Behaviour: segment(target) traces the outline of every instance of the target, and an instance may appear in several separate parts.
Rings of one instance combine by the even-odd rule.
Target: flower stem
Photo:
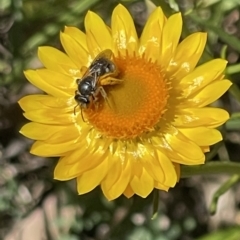
[[[215,161],[217,162],[212,161],[214,162],[209,162],[203,165],[193,166],[181,166],[181,178],[185,178],[197,175],[216,174],[235,174],[240,175],[240,163],[233,162],[229,161]]]

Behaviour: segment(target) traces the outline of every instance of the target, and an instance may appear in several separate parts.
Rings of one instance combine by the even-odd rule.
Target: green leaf
[[[237,183],[239,182],[240,178],[240,176],[236,174],[234,175],[220,186],[214,194],[212,198],[212,200],[210,206],[210,214],[213,215],[216,213],[217,209],[217,204],[220,197],[224,194]]]
[[[218,26],[215,26],[207,21],[204,21],[199,18],[196,14],[192,13],[188,15],[192,20],[201,25],[205,28],[212,31],[217,35],[219,36],[219,37],[222,41],[230,46],[238,52],[240,53],[240,42],[238,38],[234,36],[230,35],[223,30],[223,29]]]
[[[238,102],[240,102],[240,91],[239,87],[235,84],[233,83],[229,90],[229,91]]]
[[[235,74],[240,72],[240,64],[233,64],[235,65],[231,65],[226,68],[226,74],[229,75]]]
[[[214,233],[209,234],[199,238],[196,240],[239,240],[240,232],[240,228],[238,227],[233,227],[218,231]]]

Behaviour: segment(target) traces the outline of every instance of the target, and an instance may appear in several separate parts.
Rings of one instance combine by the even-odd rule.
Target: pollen
[[[144,133],[153,131],[163,116],[166,111],[169,94],[169,85],[162,71],[160,66],[155,63],[145,59],[144,57],[128,56],[120,56],[115,58],[114,61],[119,71],[117,78],[123,80],[121,84],[103,87],[107,94],[107,99],[100,99],[97,105],[84,110],[84,114],[90,124],[102,134],[107,137],[115,139],[132,139],[140,136]]]

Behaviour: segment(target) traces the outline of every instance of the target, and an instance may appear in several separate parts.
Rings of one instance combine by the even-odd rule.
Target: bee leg
[[[119,84],[123,82],[123,80],[115,78],[109,76],[109,77],[104,78],[100,80],[100,85],[104,86],[105,85],[114,85]]]
[[[103,87],[99,86],[101,87],[98,87],[98,93],[99,91],[104,99],[107,98],[107,94]]]
[[[98,90],[101,94],[104,99],[107,103],[107,104],[110,108],[110,104],[108,99],[107,94],[103,87],[100,86],[98,89]]]

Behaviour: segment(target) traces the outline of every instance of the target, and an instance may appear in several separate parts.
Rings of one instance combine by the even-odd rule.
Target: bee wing
[[[89,72],[89,68],[85,66],[82,66],[80,70],[82,74],[82,77],[86,76]]]
[[[111,50],[109,49],[105,49],[105,50],[101,52],[96,56],[92,62],[89,67],[83,66],[81,69],[81,73],[82,71],[83,75],[81,79],[77,79],[77,83],[79,83],[82,79],[88,75],[91,75],[95,73],[91,71],[93,70],[92,69],[91,66],[95,66],[93,65],[97,62],[96,61],[102,58],[105,58],[110,60],[111,59],[113,54]],[[99,78],[95,77],[95,82],[98,82],[99,80]]]
[[[107,49],[101,52],[96,56],[92,62],[93,65],[94,63],[95,62],[99,59],[102,58],[112,59],[111,58],[113,54],[111,50],[109,49]]]

